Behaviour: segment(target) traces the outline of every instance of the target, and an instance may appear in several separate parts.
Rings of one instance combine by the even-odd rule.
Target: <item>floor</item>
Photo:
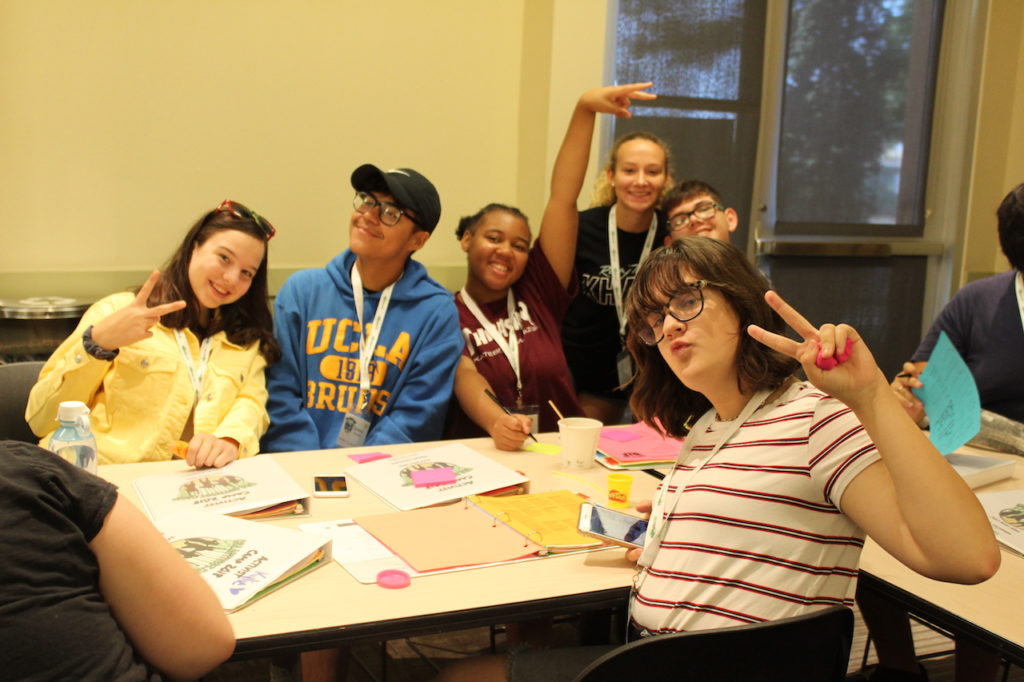
[[[433,679],[439,669],[450,661],[464,657],[490,653],[491,631],[487,627],[386,642],[386,653],[379,643],[360,645],[352,649],[348,670],[347,682],[426,682]],[[921,663],[928,669],[931,682],[953,682],[953,662],[950,653],[953,644],[947,637],[915,622],[914,630],[918,654],[925,657]],[[266,659],[255,659],[225,664],[205,678],[205,682],[300,682],[298,676]],[[850,673],[860,670],[867,639],[866,630],[858,615],[856,620],[850,667]],[[553,638],[568,645],[574,642],[576,635],[575,622],[568,621],[555,624]],[[1024,669],[1011,667],[1005,682],[1024,682]],[[496,636],[497,651],[504,649],[504,634],[499,631]],[[869,653],[867,664],[872,665],[877,660]]]

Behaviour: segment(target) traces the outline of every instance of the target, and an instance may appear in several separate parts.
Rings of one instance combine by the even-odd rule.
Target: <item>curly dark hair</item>
[[[720,291],[739,319],[739,345],[736,359],[739,387],[745,393],[777,388],[799,368],[799,362],[756,341],[745,332],[752,323],[772,332],[783,333],[786,327],[784,320],[764,302],[764,295],[770,287],[766,278],[732,244],[705,237],[686,237],[653,252],[642,264],[627,297],[626,309],[629,325],[627,346],[637,366],[630,403],[634,416],[656,429],[674,437],[684,437],[692,423],[711,407],[710,401],[703,395],[685,386],[667,365],[657,346],[647,346],[638,336],[636,330],[643,328],[647,315],[664,309],[666,299],[686,286],[685,273],[695,278],[708,280],[714,288]]]
[[[149,297],[148,305],[152,306],[179,300],[186,300],[186,308],[163,316],[160,324],[175,329],[188,328],[207,336],[224,331],[229,341],[242,347],[258,341],[261,353],[270,365],[281,357],[280,348],[273,334],[273,321],[268,302],[268,249],[245,295],[233,303],[221,306],[214,312],[208,325],[204,328],[199,324],[201,307],[189,281],[188,271],[193,251],[215,233],[225,230],[236,230],[267,242],[266,232],[251,218],[242,218],[227,210],[216,209],[207,213],[194,224],[175,253],[162,268],[160,278]]]
[[[489,203],[474,214],[469,216],[465,216],[461,218],[456,229],[456,238],[461,239],[467,230],[472,230],[489,214],[496,211],[503,211],[523,220],[529,226],[529,221],[526,215],[519,209],[515,207],[499,203]]]

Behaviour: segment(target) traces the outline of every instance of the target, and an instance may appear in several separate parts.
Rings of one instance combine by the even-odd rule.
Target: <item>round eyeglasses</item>
[[[644,325],[636,330],[641,341],[647,345],[653,346],[659,343],[664,337],[664,325],[667,314],[679,322],[688,322],[699,316],[702,312],[704,307],[704,300],[703,289],[714,284],[704,280],[699,280],[695,282],[686,284],[684,290],[674,295],[662,310],[649,313],[645,318]]]
[[[694,217],[700,220],[710,220],[714,215],[716,210],[725,210],[724,206],[716,202],[702,202],[695,207],[692,211],[686,212],[678,212],[669,218],[668,222],[671,229],[677,229],[685,227]]]
[[[393,203],[379,200],[371,194],[367,192],[360,191],[355,194],[353,201],[353,206],[358,213],[365,213],[379,206],[379,219],[381,223],[389,227],[397,225],[403,215],[408,217],[413,222],[420,226],[420,222],[400,207]]]

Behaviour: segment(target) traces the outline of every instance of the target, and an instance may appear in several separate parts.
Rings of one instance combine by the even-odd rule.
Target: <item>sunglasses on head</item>
[[[233,215],[238,218],[252,220],[260,229],[264,233],[266,241],[272,239],[276,233],[276,230],[271,223],[261,216],[244,205],[240,203],[230,200],[224,200],[217,208],[218,211],[225,211]]]

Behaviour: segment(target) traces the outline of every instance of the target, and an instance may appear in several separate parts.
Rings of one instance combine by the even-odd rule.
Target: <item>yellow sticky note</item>
[[[522,449],[526,451],[537,452],[545,454],[556,455],[561,453],[561,446],[556,444],[552,444],[540,442],[530,442],[523,445]]]

